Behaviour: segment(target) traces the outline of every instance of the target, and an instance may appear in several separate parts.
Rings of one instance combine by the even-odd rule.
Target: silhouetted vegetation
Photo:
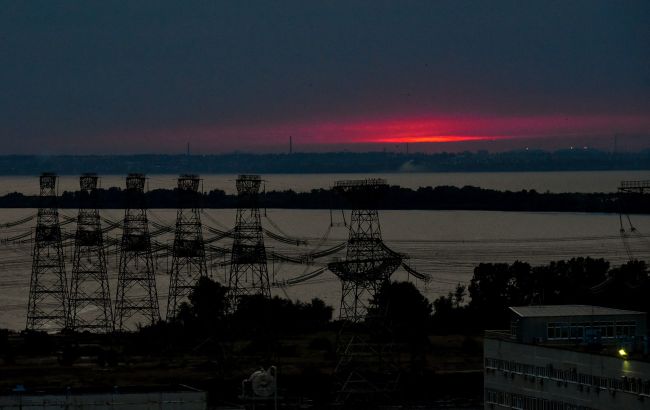
[[[435,324],[448,330],[460,330],[459,327],[476,329],[507,328],[509,321],[508,307],[535,304],[588,304],[650,312],[650,301],[647,297],[650,287],[647,265],[642,261],[633,261],[616,268],[610,268],[610,264],[603,259],[583,258],[575,258],[570,260],[553,262],[547,265],[533,267],[527,263],[518,261],[511,264],[503,263],[482,263],[474,269],[474,274],[468,288],[470,298],[469,303],[461,305],[458,295],[462,289],[460,285],[456,292],[439,298],[434,301],[435,312],[434,317]]]
[[[427,336],[433,309],[432,305],[411,282],[390,282],[383,285],[377,293],[374,299],[370,301],[370,307],[368,313],[369,318],[382,317],[397,341],[405,341],[414,342]]]
[[[189,345],[208,338],[233,340],[238,338],[269,343],[274,339],[285,335],[314,332],[328,328],[334,309],[316,297],[308,303],[274,297],[269,299],[259,295],[250,295],[242,296],[234,310],[227,296],[227,288],[207,277],[203,277],[198,282],[189,297],[189,302],[182,304],[176,317],[168,322],[142,328],[139,333],[146,335],[146,340],[153,338],[170,342],[176,345]]]
[[[336,364],[336,339],[340,324],[332,321],[333,308],[316,298],[309,303],[296,302],[276,297],[268,299],[258,296],[243,297],[235,309],[229,306],[226,287],[208,278],[202,278],[175,318],[125,334],[103,335],[66,333],[51,335],[41,332],[0,332],[1,362],[9,372],[5,387],[31,380],[31,386],[48,383],[55,386],[118,385],[129,383],[159,384],[190,383],[226,400],[236,400],[242,378],[261,365],[277,364],[283,371],[283,387],[297,396],[318,397],[325,402],[335,385],[331,372]],[[507,328],[509,321],[508,306],[532,304],[591,304],[644,311],[650,311],[650,280],[645,262],[635,261],[614,268],[604,259],[576,258],[537,266],[518,261],[513,263],[485,263],[475,267],[473,278],[468,285],[459,284],[449,293],[431,302],[410,282],[387,282],[370,302],[368,320],[356,332],[380,329],[381,337],[391,336],[395,354],[411,359],[402,361],[402,392],[414,398],[438,397],[440,391],[428,391],[426,386],[432,385],[437,370],[457,369],[456,379],[466,388],[469,380],[480,391],[482,329]],[[386,315],[387,321],[378,321],[373,318]],[[50,364],[45,366],[42,358],[48,358]],[[319,389],[311,388],[315,382]]]
[[[172,322],[179,324],[190,334],[203,336],[217,334],[223,329],[229,307],[227,296],[227,288],[207,277],[201,277],[196,286],[189,296],[189,303],[182,303],[176,318],[172,318]]]
[[[623,199],[614,193],[540,193],[534,190],[524,190],[516,192],[485,189],[469,186],[460,188],[451,186],[425,187],[416,190],[392,186],[377,204],[378,209],[408,210],[412,209],[435,210],[481,210],[547,212],[609,212],[646,213],[650,212],[650,196],[629,194]],[[261,200],[261,206],[267,208],[312,209],[346,208],[344,200],[327,189],[314,189],[309,192],[273,191],[265,193]],[[215,190],[202,194],[200,202],[204,208],[237,208],[237,195],[230,195],[220,190]],[[150,208],[175,208],[178,204],[178,197],[175,190],[158,189],[146,193],[147,203]],[[108,209],[119,209],[125,206],[125,192],[118,188],[110,188],[98,191],[98,207]],[[39,196],[28,196],[18,193],[11,193],[0,197],[0,208],[37,208],[39,203]],[[78,192],[63,192],[58,201],[61,208],[77,208],[79,204]]]

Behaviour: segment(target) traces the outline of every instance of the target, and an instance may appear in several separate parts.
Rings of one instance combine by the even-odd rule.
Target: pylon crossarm
[[[380,259],[368,259],[346,260],[328,264],[328,268],[342,280],[361,283],[372,282],[384,280],[390,276],[401,264],[401,258],[384,258]]]

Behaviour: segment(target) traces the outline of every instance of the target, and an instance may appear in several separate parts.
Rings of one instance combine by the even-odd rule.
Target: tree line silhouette
[[[647,296],[650,289],[650,280],[647,264],[643,261],[634,260],[617,267],[611,267],[609,262],[603,259],[585,258],[580,257],[564,261],[554,261],[547,265],[533,266],[525,262],[517,261],[511,264],[505,263],[482,263],[475,267],[473,277],[468,285],[458,284],[455,291],[434,301],[433,329],[438,332],[464,332],[479,329],[504,329],[509,327],[509,306],[572,304],[585,304],[640,311],[650,313],[650,300]]]
[[[396,186],[390,186],[382,199],[377,204],[377,209],[410,210],[480,210],[546,212],[597,212],[614,213],[623,211],[627,213],[650,213],[650,196],[638,194],[594,193],[541,193],[534,190],[508,191],[500,191],[469,186],[462,187],[442,186],[413,189]],[[307,209],[337,209],[346,207],[345,201],[329,189],[314,189],[308,192],[296,192],[292,190],[264,192],[261,198],[261,206],[268,208]],[[237,195],[227,194],[222,190],[216,189],[200,194],[201,207],[218,209],[237,208]],[[178,204],[178,196],[175,189],[156,189],[146,193],[146,202],[150,208],[176,208]],[[122,209],[126,202],[125,191],[119,188],[115,187],[98,191],[98,207],[106,209]],[[0,208],[38,208],[40,198],[36,195],[25,195],[21,193],[10,193],[0,197]],[[63,208],[77,208],[79,204],[79,192],[66,192],[58,198],[58,205]]]

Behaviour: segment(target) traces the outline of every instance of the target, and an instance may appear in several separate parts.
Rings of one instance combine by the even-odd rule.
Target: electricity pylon
[[[365,319],[368,309],[368,301],[373,299],[379,289],[385,282],[389,281],[392,274],[402,263],[402,256],[391,250],[383,243],[377,207],[377,203],[381,194],[387,187],[386,181],[379,179],[368,179],[364,180],[338,181],[333,188],[347,198],[352,209],[345,260],[328,264],[328,268],[340,278],[342,283],[342,293],[339,316],[341,320],[357,323]]]
[[[199,195],[198,191],[200,180],[197,175],[183,175],[178,178],[178,185],[177,189],[179,204],[177,215],[174,241],[172,251],[172,263],[170,275],[170,283],[167,307],[167,319],[172,320],[177,314],[181,303],[187,299],[200,277],[207,275],[207,270],[205,256],[205,247],[203,239],[200,212]]]
[[[240,175],[235,182],[238,194],[238,205],[235,228],[233,232],[234,238],[232,247],[230,271],[228,283],[229,289],[229,297],[232,308],[236,307],[240,298],[245,295],[260,294],[266,297],[270,297],[270,286],[266,250],[264,243],[259,206],[259,193],[262,181],[259,175]]]
[[[377,203],[382,193],[388,186],[384,180],[378,179],[339,181],[334,185],[334,190],[346,198],[352,209],[349,230],[349,234],[345,260],[328,263],[328,268],[341,279],[342,291],[339,317],[343,324],[339,334],[337,346],[338,362],[335,371],[339,386],[336,397],[336,404],[356,407],[373,406],[375,400],[382,399],[395,388],[399,377],[399,369],[393,361],[391,349],[392,339],[386,323],[385,312],[375,308],[369,318],[369,305],[383,285],[388,284],[393,273],[402,263],[403,256],[391,250],[383,243],[377,208]]]
[[[80,205],[78,213],[74,255],[69,302],[69,326],[71,330],[109,333],[113,328],[113,320],[111,306],[111,299],[106,264],[103,236],[99,212],[97,208],[97,186],[98,178],[96,174],[85,174],[80,177],[80,189],[79,193]]]
[[[43,173],[40,177],[40,202],[38,211],[30,286],[26,328],[30,330],[47,331],[55,331],[65,329],[67,322],[67,308],[66,304],[67,292],[67,284],[62,245],[61,230],[58,213],[56,188],[57,184],[57,175],[52,173]]]
[[[146,324],[153,324],[160,319],[158,300],[156,288],[153,256],[151,246],[151,237],[149,233],[146,205],[144,196],[145,176],[141,174],[129,174],[126,179],[126,198],[127,202],[124,217],[115,308],[115,330],[120,331],[125,330],[129,320],[144,320]]]

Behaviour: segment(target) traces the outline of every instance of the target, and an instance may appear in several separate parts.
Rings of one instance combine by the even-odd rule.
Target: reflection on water
[[[602,257],[617,265],[625,262],[628,257],[620,237],[618,216],[605,214],[484,212],[468,211],[382,211],[380,215],[384,239],[393,250],[411,255],[409,263],[419,271],[431,274],[433,278],[429,284],[418,282],[418,286],[430,300],[451,291],[457,283],[467,283],[472,275],[473,269],[479,262],[511,262],[518,260],[541,264],[551,261],[583,256]],[[268,239],[266,245],[277,252],[294,256],[333,246],[346,240],[347,232],[345,226],[335,226],[325,238],[330,222],[330,211],[318,210],[280,210],[268,210],[268,219],[263,218],[264,227],[274,231],[273,222],[289,235],[308,239],[308,245],[298,247]],[[31,243],[4,245],[0,248],[0,328],[24,328],[31,264]],[[340,284],[334,275],[327,271],[318,277],[300,285],[272,289],[275,294],[293,299],[308,300],[317,296],[338,309],[340,294]],[[278,281],[317,269],[342,252],[323,259],[313,266],[297,266],[286,263],[270,262],[269,267]],[[235,210],[204,210],[203,223],[221,230],[234,224]],[[157,259],[157,284],[161,308],[166,305],[170,260],[162,257]],[[650,257],[650,238],[640,237],[630,240],[634,257],[648,261]],[[172,226],[177,212],[171,209],[150,211],[150,221]],[[215,256],[211,261],[211,275],[223,283],[228,267],[224,256]],[[32,209],[0,209],[0,222],[17,220],[36,212]],[[109,248],[107,257],[111,289],[115,291],[116,269],[119,255],[116,248]],[[31,228],[34,221],[27,225],[0,229],[0,239],[20,234]],[[633,216],[638,232],[650,234],[650,216]],[[118,220],[123,216],[120,210],[107,210],[102,214],[111,220]],[[69,274],[71,267],[72,241],[66,248],[66,268]],[[162,244],[171,242],[172,234],[162,234],[154,239]],[[214,243],[215,246],[230,248],[230,240],[226,238]],[[75,232],[75,223],[64,225],[64,231]],[[120,229],[108,232],[109,237],[120,238]],[[62,215],[75,217],[75,210],[61,210]],[[394,279],[407,279],[406,272],[398,271]],[[342,222],[340,214],[334,213],[335,222]]]

